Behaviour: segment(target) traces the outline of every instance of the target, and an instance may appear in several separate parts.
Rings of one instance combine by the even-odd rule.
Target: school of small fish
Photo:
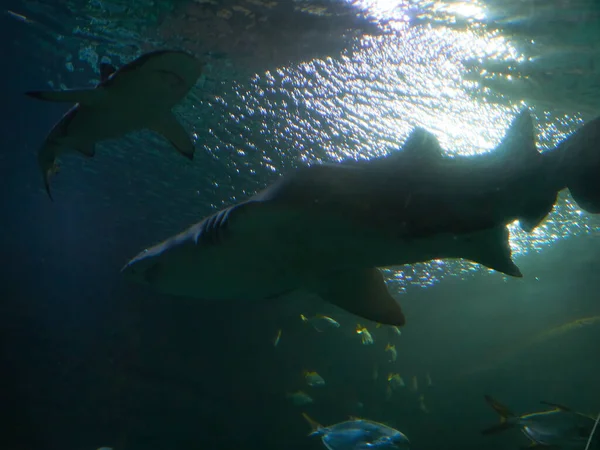
[[[407,386],[401,375],[393,370],[396,366],[398,358],[398,352],[396,348],[396,343],[387,341],[382,351],[376,344],[376,339],[366,326],[357,323],[354,332],[360,336],[360,345],[372,345],[382,354],[382,358],[386,360],[389,372],[386,380],[385,397],[388,402],[392,399],[394,392],[400,392]],[[309,316],[301,314],[299,320],[320,334],[328,331],[334,332],[341,327],[340,323],[331,317],[320,314]],[[305,392],[297,385],[297,390],[285,393],[285,397],[295,406],[305,406],[316,402],[309,393]],[[304,387],[312,389],[326,387],[326,380],[314,368],[311,370],[303,370]],[[430,412],[425,403],[425,394],[419,390],[418,375],[411,375],[410,380],[410,387],[405,391],[415,394],[414,400],[424,414]],[[399,328],[395,326],[376,324],[375,330],[381,329],[387,333],[387,337],[391,340],[400,338],[401,332]],[[433,384],[430,373],[427,372],[421,375],[427,388],[431,388]],[[282,329],[277,329],[273,343],[276,348],[280,344]],[[379,365],[373,366],[372,378],[375,382],[379,377]],[[360,407],[365,406],[360,401]]]

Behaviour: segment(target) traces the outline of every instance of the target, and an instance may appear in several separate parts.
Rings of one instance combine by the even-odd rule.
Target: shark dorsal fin
[[[411,161],[433,161],[443,157],[443,152],[437,139],[433,134],[421,127],[416,127],[409,135],[402,148],[402,152],[403,158],[407,158]]]
[[[572,412],[574,411],[570,408],[563,405],[558,404],[545,401],[541,401],[540,403],[546,405],[554,407],[559,410],[568,412]]]
[[[116,72],[116,68],[112,65],[108,63],[100,63],[100,73],[101,83],[102,83],[108,80],[108,79],[112,74]]]
[[[540,155],[536,148],[535,130],[530,112],[526,107],[513,119],[503,139],[494,152],[497,156],[502,157],[522,159]]]

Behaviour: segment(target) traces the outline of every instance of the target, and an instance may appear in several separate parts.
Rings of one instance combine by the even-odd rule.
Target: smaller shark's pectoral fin
[[[400,306],[388,291],[382,274],[377,268],[340,271],[327,274],[320,280],[317,293],[322,299],[363,318],[387,325],[403,326],[405,322],[405,317]]]
[[[25,93],[30,97],[47,101],[59,102],[78,103],[85,105],[96,105],[101,103],[105,97],[105,93],[103,89],[73,89],[69,90],[43,91],[30,91]]]
[[[504,226],[500,226],[492,229],[477,233],[468,238],[465,247],[461,251],[459,256],[510,276],[518,277],[522,277],[522,273],[513,261],[511,257],[511,251],[509,239],[509,230]]]
[[[148,127],[153,131],[163,136],[170,141],[177,151],[187,158],[191,160],[193,159],[195,148],[186,130],[179,122],[170,110],[168,113],[161,116],[159,120]]]

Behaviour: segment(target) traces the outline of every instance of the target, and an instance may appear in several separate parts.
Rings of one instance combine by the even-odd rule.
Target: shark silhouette
[[[179,234],[140,253],[122,269],[126,276],[166,293],[210,300],[240,300],[253,301],[282,295],[292,291],[308,291],[354,314],[383,324],[404,325],[405,318],[401,308],[388,291],[379,267],[397,266],[442,258],[462,258],[514,277],[523,276],[512,260],[507,225],[517,219],[524,230],[533,230],[553,208],[559,191],[567,187],[582,208],[595,213],[600,212],[599,169],[600,118],[588,123],[556,147],[542,154],[537,151],[532,118],[525,109],[513,121],[504,138],[494,152],[474,157],[445,157],[435,136],[420,127],[412,131],[401,150],[387,156],[363,162],[354,161],[305,167],[282,177],[268,188],[245,201],[213,214]]]
[[[156,51],[142,55],[119,69],[104,63],[100,65],[101,82],[94,89],[81,89],[50,91],[30,91],[25,94],[31,97],[47,101],[76,103],[51,130],[38,154],[38,162],[43,175],[46,191],[52,200],[49,178],[58,171],[57,158],[68,150],[74,150],[88,157],[94,157],[96,143],[104,139],[117,138],[135,130],[150,129],[162,135],[170,141],[177,151],[189,159],[193,158],[194,146],[188,134],[170,110],[192,89],[201,74],[204,64],[190,54],[178,51]]]

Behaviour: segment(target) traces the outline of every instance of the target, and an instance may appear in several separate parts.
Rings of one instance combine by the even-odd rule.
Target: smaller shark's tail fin
[[[485,397],[486,402],[499,414],[500,418],[500,423],[498,424],[482,430],[482,434],[486,435],[501,432],[509,429],[516,425],[518,417],[505,406],[487,394]]]
[[[573,198],[582,210],[595,214],[600,214],[600,116],[583,126],[561,143],[553,150],[548,152],[547,158],[553,168],[551,172],[555,177],[559,174],[566,174],[559,178],[562,182],[560,188],[568,187]]]

